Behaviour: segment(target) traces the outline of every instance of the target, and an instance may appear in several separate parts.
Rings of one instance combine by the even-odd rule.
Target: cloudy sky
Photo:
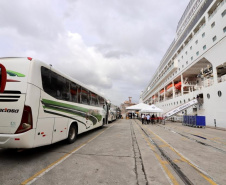
[[[56,68],[91,87],[101,93],[115,104],[119,105],[131,96],[133,102],[138,103],[141,92],[147,85],[156,69],[159,63],[175,36],[177,24],[190,0],[163,0],[159,1],[153,0],[42,0],[0,0],[0,57],[7,57],[12,56],[27,57],[27,56],[41,60],[52,65]]]

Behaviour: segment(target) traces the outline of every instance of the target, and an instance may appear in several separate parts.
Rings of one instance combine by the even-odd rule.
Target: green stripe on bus
[[[86,117],[88,112],[91,115],[87,117],[87,118],[92,121],[94,125],[98,122],[96,121],[100,122],[102,118],[102,115],[95,113],[95,110],[89,109],[84,108],[68,104],[63,103],[50,100],[44,99],[42,101],[43,105],[44,103],[43,108],[46,109],[50,109],[67,113],[75,115],[82,117]],[[50,107],[53,106],[55,107]],[[77,112],[72,112],[75,111]],[[78,112],[79,111],[81,112]]]
[[[63,103],[50,100],[44,99],[42,99],[43,103],[49,104],[52,105],[60,106],[65,108],[69,108],[81,111],[82,112],[88,113],[89,111],[89,109],[84,108],[68,104]]]
[[[62,109],[59,107],[48,107],[47,105],[46,109],[51,110],[59,111],[60,112],[69,114],[74,115],[81,117],[86,118],[86,113],[82,112],[73,112],[73,110]],[[91,116],[89,116],[88,118],[91,122],[92,120],[92,122],[94,126],[97,122],[97,118],[95,118]]]
[[[6,70],[8,75],[12,76],[25,77],[25,75],[14,71],[8,70]]]

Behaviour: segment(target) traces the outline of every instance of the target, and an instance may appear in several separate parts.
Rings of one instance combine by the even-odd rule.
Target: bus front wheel
[[[72,143],[76,140],[77,132],[77,128],[75,124],[71,124],[70,128],[69,129],[67,141],[70,145]]]

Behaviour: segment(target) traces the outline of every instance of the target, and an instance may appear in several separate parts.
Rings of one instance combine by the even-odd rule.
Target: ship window
[[[191,45],[190,50],[192,50],[192,46]]]
[[[207,97],[209,100],[210,98],[210,94],[208,92]]]
[[[193,56],[192,55],[191,60],[193,60]]]
[[[222,92],[220,91],[218,91],[218,96],[221,97],[222,96]]]
[[[185,65],[182,65],[182,69],[184,66]]]
[[[186,61],[186,64],[188,64],[188,61]]]
[[[226,33],[226,27],[224,27],[223,30],[224,33]]]
[[[202,35],[202,37],[205,37],[205,31]]]
[[[186,102],[184,99],[184,104]]]
[[[215,39],[218,37],[215,36],[212,38],[213,42],[217,40]]]
[[[222,17],[224,17],[226,13],[226,9],[222,12],[221,16],[222,14]]]
[[[195,43],[198,44],[198,40],[196,40]]]
[[[199,51],[197,51],[196,53],[197,57],[199,55]]]
[[[215,22],[214,21],[211,25],[211,29],[212,28],[215,26]]]
[[[204,51],[206,49],[206,45],[204,45],[203,48]]]
[[[187,51],[185,53],[187,56]]]
[[[182,58],[183,60],[183,55]]]

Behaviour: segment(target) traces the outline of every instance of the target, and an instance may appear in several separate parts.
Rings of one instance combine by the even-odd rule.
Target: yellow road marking
[[[176,179],[166,165],[168,165],[168,162],[164,160],[162,160],[162,158],[158,155],[156,151],[156,147],[152,144],[151,143],[147,137],[147,135],[146,137],[142,131],[141,133],[141,129],[136,125],[140,132],[143,136],[143,137],[146,141],[149,146],[155,155],[155,156],[158,160],[165,172],[170,179],[173,184],[175,185],[179,185],[178,181]]]
[[[168,145],[164,144],[158,146],[161,148],[168,147]]]
[[[164,143],[174,152],[178,155],[181,159],[182,160],[191,166],[197,171],[198,171],[199,174],[206,180],[211,184],[213,185],[217,185],[212,179],[208,177],[194,165],[189,161],[185,158],[179,153],[171,146],[163,140],[163,139],[153,132],[148,128],[146,127],[151,134],[155,135],[157,139],[158,139]]]
[[[49,165],[45,168],[41,170],[35,174],[31,177],[21,183],[21,185],[24,185],[29,184],[36,180],[36,178],[37,178],[46,172],[50,170],[59,163],[63,162],[66,158],[70,157],[70,156],[81,148],[83,147],[90,142],[100,135],[105,131],[113,126],[113,125],[109,127],[104,129],[104,130],[99,133],[90,139],[74,149],[68,153],[61,157],[57,160]]]

